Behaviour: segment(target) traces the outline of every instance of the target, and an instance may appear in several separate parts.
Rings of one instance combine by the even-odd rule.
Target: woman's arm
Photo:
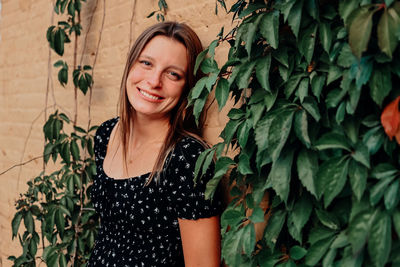
[[[221,244],[219,216],[214,216],[209,218],[203,218],[195,220],[178,219],[182,243],[185,265],[187,267],[220,267]]]

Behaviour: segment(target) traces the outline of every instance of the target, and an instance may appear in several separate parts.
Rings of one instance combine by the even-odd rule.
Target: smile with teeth
[[[154,100],[159,100],[163,98],[159,97],[158,97],[150,94],[140,89],[138,89],[141,94],[145,96]]]

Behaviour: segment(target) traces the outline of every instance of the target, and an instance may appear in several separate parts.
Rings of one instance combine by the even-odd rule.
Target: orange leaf
[[[396,99],[387,105],[381,115],[381,122],[387,135],[388,135],[391,141],[395,135],[397,134],[395,133],[400,132],[400,128],[399,126],[400,122],[400,118],[399,105],[400,97],[399,95]],[[395,136],[399,144],[400,134],[400,133],[398,133],[399,137]]]

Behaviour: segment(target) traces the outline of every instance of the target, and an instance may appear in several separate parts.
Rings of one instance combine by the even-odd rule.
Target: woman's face
[[[187,56],[187,49],[183,44],[173,39],[161,35],[155,37],[149,41],[130,70],[127,79],[126,88],[129,101],[138,116],[144,116],[155,119],[169,117],[170,111],[175,107],[179,100],[185,86],[188,61]]]

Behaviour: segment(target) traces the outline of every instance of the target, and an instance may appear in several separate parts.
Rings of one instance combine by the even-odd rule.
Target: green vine
[[[208,168],[213,158],[217,158],[214,176],[207,186],[206,197],[212,197],[220,180],[229,170],[230,194],[233,199],[221,216],[222,234],[222,256],[227,266],[383,266],[400,264],[400,186],[400,169],[399,146],[386,135],[380,121],[383,107],[400,95],[400,52],[398,48],[400,24],[400,2],[348,0],[335,1],[301,0],[249,1],[237,0],[228,11],[239,25],[226,35],[222,33],[197,57],[196,68],[209,75],[200,80],[191,91],[189,98],[198,119],[212,90],[221,111],[229,99],[237,105],[228,112],[229,120],[221,134],[223,141],[204,152],[197,162],[195,173],[198,177]],[[214,58],[218,46],[223,43],[230,46],[228,60],[219,66]],[[256,238],[256,224],[267,222],[260,238]],[[233,158],[226,155],[227,150],[237,152]],[[260,204],[266,196],[270,207]]]
[[[28,182],[28,189],[16,202],[17,212],[12,221],[12,237],[18,237],[22,250],[21,256],[10,256],[9,260],[13,260],[13,266],[36,266],[36,262],[45,262],[47,266],[78,266],[85,265],[92,250],[99,223],[99,218],[92,206],[89,196],[92,178],[96,171],[93,148],[93,135],[98,126],[90,126],[90,117],[87,129],[77,126],[77,94],[78,88],[84,95],[93,87],[92,66],[86,65],[77,65],[77,57],[78,41],[82,31],[80,17],[83,0],[57,0],[54,6],[54,12],[58,15],[63,16],[67,15],[67,20],[60,21],[55,25],[49,27],[46,35],[50,48],[60,56],[64,56],[65,44],[70,43],[74,38],[74,50],[72,78],[74,87],[75,112],[73,121],[65,114],[57,110],[50,115],[43,127],[45,141],[43,160],[46,166],[49,162],[50,158],[61,167],[52,173],[43,172]],[[54,63],[54,67],[59,68],[58,75],[58,81],[63,87],[67,86],[69,79],[69,64],[61,59]],[[19,234],[22,221],[24,225],[23,235]],[[64,127],[70,123],[72,127]]]

